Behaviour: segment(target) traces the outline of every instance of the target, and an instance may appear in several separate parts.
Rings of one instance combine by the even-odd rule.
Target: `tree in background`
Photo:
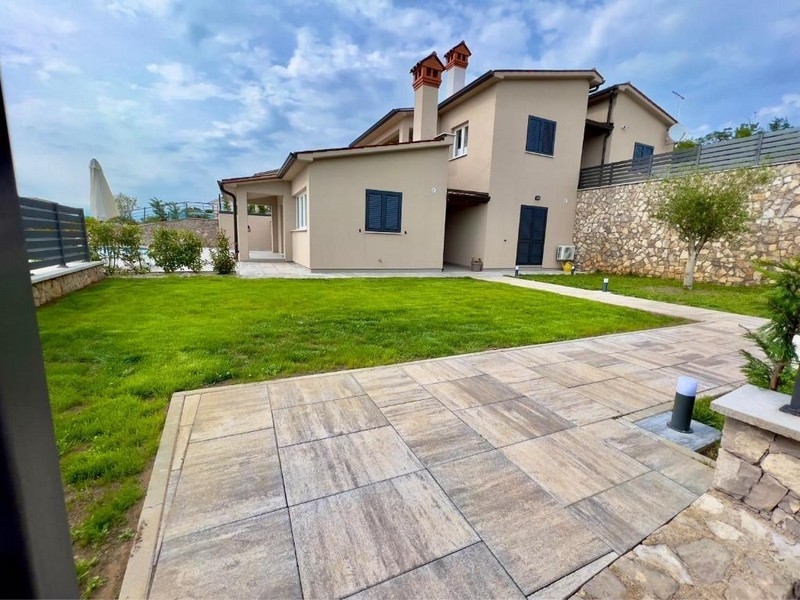
[[[699,145],[710,145],[719,142],[733,139],[749,137],[766,131],[757,123],[742,123],[737,128],[729,127],[715,131],[698,138],[690,138],[682,140],[676,144],[675,149],[679,150],[693,148]],[[776,117],[769,122],[767,131],[772,132],[791,128],[792,126],[786,117]]]
[[[123,221],[132,221],[133,219],[132,214],[137,205],[137,199],[122,193],[118,193],[114,199],[119,212],[119,219]]]
[[[701,169],[691,169],[663,180],[659,185],[659,193],[652,207],[653,217],[678,233],[681,239],[687,244],[688,256],[683,283],[684,289],[692,289],[697,256],[709,241],[730,240],[747,230],[747,223],[751,219],[749,195],[758,187],[770,181],[772,175],[770,170],[765,168],[740,168],[711,174]]]
[[[154,220],[161,222],[167,221],[168,219],[166,204],[164,201],[162,201],[156,197],[154,197],[148,202],[153,212]]]
[[[794,344],[794,337],[800,334],[800,256],[783,262],[763,262],[759,270],[771,283],[767,296],[767,302],[771,317],[768,323],[754,331],[747,330],[745,337],[755,343],[764,354],[765,360],[758,359],[746,350],[741,351],[747,363],[741,368],[749,383],[763,388],[790,393],[797,375],[791,365],[798,360],[797,349]]]

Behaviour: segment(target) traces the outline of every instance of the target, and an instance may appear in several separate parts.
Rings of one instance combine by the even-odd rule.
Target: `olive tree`
[[[752,168],[742,168],[712,173],[699,169],[685,170],[676,175],[665,178],[660,184],[653,212],[653,217],[678,233],[679,237],[687,244],[688,256],[683,283],[683,288],[692,289],[697,256],[707,243],[720,240],[732,240],[745,231],[751,218],[749,195],[759,187],[771,180],[771,171],[762,167]]]

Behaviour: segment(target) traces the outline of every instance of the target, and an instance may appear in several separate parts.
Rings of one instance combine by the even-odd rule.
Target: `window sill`
[[[296,229],[291,230],[292,233],[297,232],[304,232],[308,231],[308,230],[307,226],[306,228],[302,228]]]
[[[468,156],[468,153],[465,153],[458,156],[452,157],[448,160],[450,161],[453,161]]]
[[[528,151],[526,149],[525,153],[529,155],[539,156],[549,158],[554,158],[554,154],[547,154],[534,152]]]
[[[364,230],[364,233],[367,234],[389,235],[403,235],[403,232],[398,232],[380,231],[376,231]]]

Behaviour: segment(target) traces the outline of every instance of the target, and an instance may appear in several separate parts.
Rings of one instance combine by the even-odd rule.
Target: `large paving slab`
[[[357,372],[354,377],[379,408],[430,398],[431,394],[400,368],[384,368]]]
[[[454,598],[485,598],[524,599],[524,596],[492,554],[483,543],[479,543],[449,555],[352,596],[350,600],[372,600],[398,598],[417,598],[429,600],[450,600]]]
[[[418,458],[427,466],[461,458],[474,454],[491,450],[492,446],[462,420],[435,399],[430,399],[384,408],[383,412],[391,423]]]
[[[545,408],[529,398],[520,398],[464,410],[459,413],[460,418],[494,446],[498,448],[572,427],[572,423]]]
[[[346,373],[295,379],[291,379],[268,384],[272,410],[362,395],[364,391],[352,375]]]
[[[281,448],[280,453],[288,503],[293,505],[391,478],[422,469],[422,465],[392,427],[387,426],[346,435]]]
[[[427,471],[407,475],[290,508],[299,568],[304,593],[308,598],[342,597],[366,588],[428,563],[477,542],[478,537]]]
[[[610,548],[586,527],[582,522],[556,503],[549,495],[509,461],[497,450],[431,468],[431,472],[525,594],[529,594],[563,576],[608,553]]]
[[[151,597],[156,598],[182,598],[202,596],[208,598],[300,598],[301,593],[290,523],[287,509],[280,510],[191,534],[166,542],[162,547],[152,586]]]
[[[506,456],[531,478],[565,505],[568,505],[613,487],[648,471],[647,467],[619,451],[605,444],[599,439],[585,431],[578,429],[570,429],[503,448]]]
[[[194,532],[271,511],[286,506],[277,450],[272,428],[238,435],[197,442],[189,444],[170,512],[164,539],[171,539]]]
[[[520,394],[510,387],[489,375],[474,376],[455,380],[426,385],[426,389],[449,409],[456,411],[519,397]]]
[[[387,425],[387,420],[367,395],[290,407],[274,411],[273,415],[278,442],[281,447],[335,436]]]
[[[227,391],[223,389],[199,395],[199,401],[190,440],[196,441],[248,432],[272,427],[272,417],[266,385],[250,388]]]

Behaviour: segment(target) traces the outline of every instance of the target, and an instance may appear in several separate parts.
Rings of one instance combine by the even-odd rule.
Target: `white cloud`
[[[171,9],[172,4],[172,0],[113,0],[105,4],[105,8],[111,13],[117,16],[122,16],[130,18],[145,16],[164,17],[168,15]]]
[[[781,104],[761,108],[757,113],[758,116],[767,118],[800,116],[800,93],[792,93],[781,96]]]
[[[189,66],[176,62],[158,64],[149,64],[146,68],[148,72],[158,75],[161,79],[153,88],[161,98],[167,101],[178,100],[188,100],[199,101],[219,97],[227,96],[220,87],[215,84],[199,80]]]

